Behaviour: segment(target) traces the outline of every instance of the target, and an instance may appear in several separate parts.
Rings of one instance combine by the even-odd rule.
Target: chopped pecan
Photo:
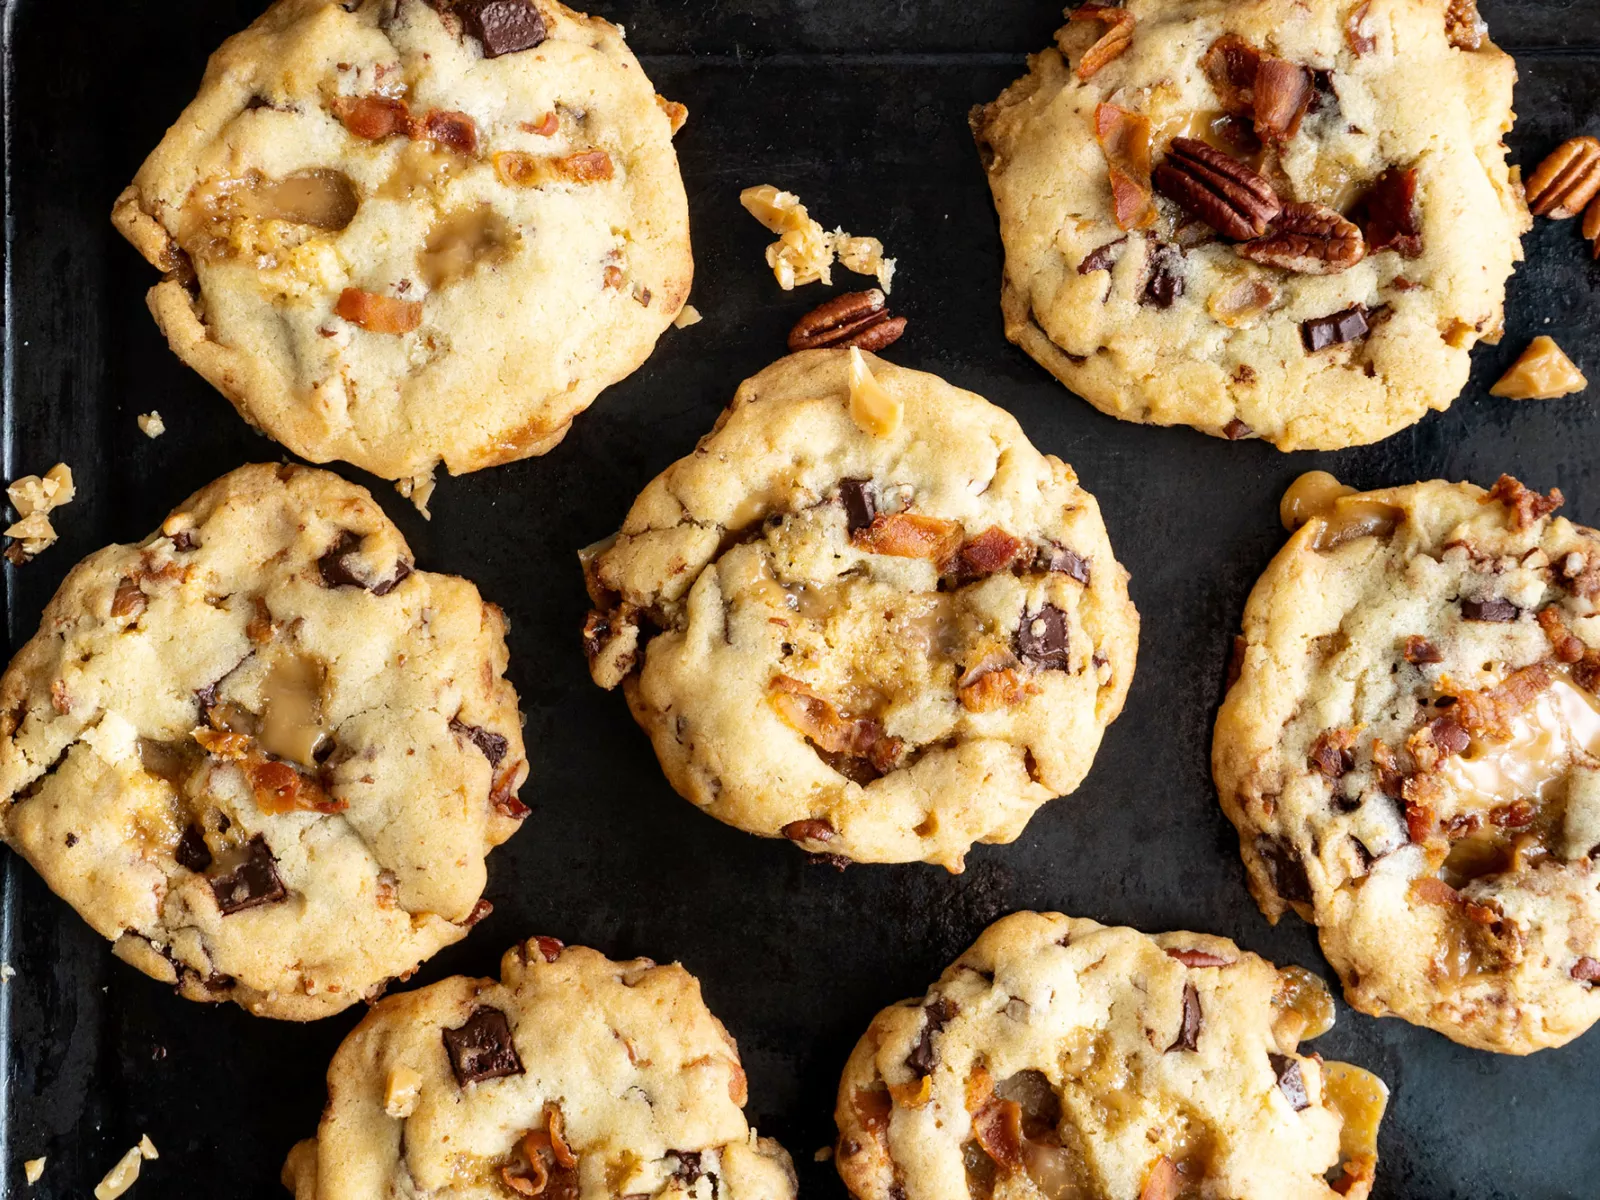
[[[866,552],[897,557],[924,558],[933,561],[942,574],[954,560],[962,545],[964,534],[961,523],[907,512],[877,515],[870,525],[851,534],[851,544]]]
[[[1527,182],[1525,190],[1529,207],[1534,215],[1566,220],[1578,215],[1600,191],[1600,141],[1590,135],[1570,139],[1561,145],[1544,160]]]
[[[1318,735],[1309,753],[1309,765],[1331,781],[1337,781],[1354,768],[1355,760],[1353,750],[1358,736],[1355,729],[1327,729]]]
[[[1593,984],[1600,981],[1600,960],[1586,955],[1578,959],[1569,972],[1572,978],[1579,981]]]
[[[1070,13],[1068,22],[1099,21],[1106,25],[1106,31],[1081,58],[1076,69],[1076,76],[1081,81],[1087,81],[1126,51],[1131,42],[1135,23],[1135,16],[1122,7],[1086,3]]]
[[[1302,65],[1272,56],[1262,56],[1255,76],[1253,92],[1254,132],[1264,142],[1280,142],[1295,137],[1315,95],[1314,81],[1310,71]]]
[[[336,315],[371,332],[399,335],[414,331],[421,323],[422,301],[406,301],[348,286],[341,293],[333,309]]]
[[[1553,489],[1547,496],[1530,489],[1508,474],[1502,474],[1482,501],[1486,502],[1499,501],[1513,511],[1516,528],[1523,529],[1560,508],[1564,502],[1564,497],[1559,489]]]
[[[1166,160],[1155,168],[1152,177],[1155,188],[1224,235],[1241,241],[1261,237],[1283,208],[1269,181],[1240,161],[1193,138],[1175,138],[1171,144]]]
[[[800,318],[788,335],[787,344],[791,351],[855,346],[874,353],[897,341],[905,329],[906,318],[893,316],[887,308],[883,291],[875,289],[843,294],[832,298]]]
[[[1241,256],[1256,262],[1303,274],[1333,274],[1349,269],[1365,258],[1366,246],[1360,229],[1330,207],[1310,203],[1291,203],[1286,205],[1266,237],[1239,245],[1236,249]]]
[[[1481,48],[1484,40],[1485,26],[1479,15],[1475,0],[1451,0],[1445,15],[1445,28],[1447,39],[1452,47],[1463,50],[1475,51]]]
[[[1344,34],[1346,44],[1353,54],[1358,57],[1371,52],[1376,48],[1376,40],[1368,30],[1366,24],[1370,9],[1370,0],[1364,0],[1352,9],[1345,23]]]
[[[1112,193],[1114,218],[1119,228],[1129,230],[1144,228],[1154,221],[1154,211],[1151,203],[1150,126],[1148,118],[1111,104],[1102,103],[1097,106],[1094,116],[1095,135],[1107,162]]]
[[[1253,117],[1255,113],[1255,84],[1263,56],[1239,35],[1227,34],[1213,43],[1201,61],[1202,69],[1211,83],[1225,112],[1235,117]]]
[[[1381,174],[1359,204],[1358,219],[1362,227],[1369,253],[1376,253],[1392,249],[1408,260],[1419,257],[1422,251],[1420,215],[1416,202],[1418,171],[1414,168],[1390,168]]]

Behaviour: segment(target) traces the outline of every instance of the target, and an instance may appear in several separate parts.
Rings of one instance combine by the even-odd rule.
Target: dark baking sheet
[[[1328,975],[1311,930],[1292,917],[1270,929],[1246,894],[1233,832],[1217,809],[1208,773],[1209,735],[1230,640],[1251,584],[1281,541],[1276,498],[1295,474],[1319,465],[1364,488],[1437,476],[1491,483],[1502,470],[1566,493],[1574,517],[1600,525],[1596,399],[1518,404],[1488,398],[1486,388],[1534,332],[1549,332],[1600,378],[1600,277],[1572,223],[1539,223],[1511,289],[1505,344],[1480,350],[1471,387],[1453,408],[1375,447],[1319,456],[1117,423],[1074,399],[1002,338],[997,302],[1000,252],[992,208],[964,122],[969,106],[992,99],[1060,22],[1054,0],[975,5],[957,0],[604,0],[599,10],[625,25],[659,90],[692,109],[678,142],[694,220],[700,326],[668,333],[646,368],[608,393],[549,457],[441,483],[427,524],[384,483],[359,475],[405,530],[423,567],[471,576],[512,618],[512,666],[534,764],[526,828],[490,859],[491,919],[422,969],[417,985],[455,972],[494,973],[502,950],[535,931],[625,955],[682,960],[739,1041],[750,1077],[750,1117],[794,1154],[806,1197],[844,1197],[831,1165],[812,1158],[832,1138],[832,1094],[847,1051],[878,1007],[924,987],[991,919],[1020,907],[1050,908],[1148,929],[1202,929]],[[911,326],[889,357],[978,391],[1016,414],[1039,447],[1068,459],[1101,502],[1145,622],[1138,677],[1083,789],[1041,811],[1016,845],[977,848],[960,878],[927,866],[818,868],[788,845],[749,838],[700,815],[670,791],[620,698],[590,684],[576,633],[587,605],[573,551],[613,530],[643,483],[695,443],[741,380],[781,354],[788,325],[826,292],[779,293],[760,260],[766,233],[737,207],[739,187],[763,181],[796,190],[824,222],[880,236],[901,262],[893,300]],[[31,566],[5,569],[8,639],[18,646],[71,563],[106,542],[140,539],[189,491],[240,463],[281,456],[168,352],[142,304],[155,275],[109,227],[110,202],[194,90],[209,51],[256,15],[261,0],[147,2],[8,0],[5,9],[5,478],[71,463],[80,494],[60,516],[61,542]],[[317,1125],[327,1060],[360,1011],[302,1027],[194,1005],[125,966],[22,862],[4,855],[0,955],[17,973],[0,988],[1,1194],[80,1198],[143,1132],[161,1149],[134,1196],[276,1198],[283,1154]],[[1414,1200],[1594,1197],[1600,1033],[1523,1061],[1473,1052],[1395,1020],[1377,1022],[1341,1007],[1339,1025],[1313,1048],[1376,1070],[1393,1088],[1377,1194]],[[1526,168],[1567,135],[1600,132],[1600,9],[1589,0],[1483,0],[1484,15],[1522,67],[1513,150]],[[170,432],[148,442],[133,418],[156,406]],[[26,1190],[20,1162],[48,1155],[43,1182]]]

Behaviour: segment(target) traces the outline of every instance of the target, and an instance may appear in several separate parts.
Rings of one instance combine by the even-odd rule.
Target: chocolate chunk
[[[1231,441],[1242,440],[1251,436],[1254,432],[1253,428],[1243,421],[1237,418],[1232,418],[1223,428],[1223,432],[1226,438]]]
[[[1116,262],[1120,254],[1120,248],[1126,243],[1126,234],[1091,251],[1078,266],[1078,273],[1084,275],[1098,271],[1109,270]]]
[[[492,767],[498,766],[508,750],[508,739],[503,736],[478,726],[470,725],[453,718],[448,724],[452,732],[459,737],[466,737],[482,752]]]
[[[195,873],[203,873],[211,866],[213,858],[200,828],[191,822],[186,828],[176,847],[175,858],[179,865]]]
[[[384,596],[388,594],[413,572],[413,566],[408,560],[397,560],[394,575],[385,580],[381,580],[371,587],[371,592],[377,596]]]
[[[1046,571],[1065,574],[1087,587],[1091,580],[1090,566],[1088,561],[1075,552],[1052,541],[1041,550],[1038,561]]]
[[[1039,669],[1052,670],[1068,670],[1070,659],[1067,615],[1051,604],[1045,604],[1036,612],[1024,615],[1015,638],[1015,651],[1022,661]]]
[[[441,1034],[453,1073],[460,1087],[483,1080],[523,1074],[524,1068],[515,1048],[507,1016],[501,1010],[487,1006],[478,1006],[463,1025],[453,1029],[442,1029]]]
[[[1299,1060],[1290,1056],[1268,1052],[1268,1058],[1277,1079],[1278,1087],[1295,1111],[1302,1111],[1310,1106],[1309,1095],[1303,1078]]]
[[[702,1153],[691,1151],[670,1151],[679,1160],[673,1171],[673,1177],[688,1183],[692,1183],[701,1178],[704,1173],[702,1166]]]
[[[197,689],[194,694],[203,714],[205,710],[215,705],[218,700],[219,680],[208,685],[201,689]]]
[[[869,479],[843,479],[839,485],[839,495],[845,509],[848,531],[853,534],[870,526],[878,513],[878,495],[875,483]]]
[[[918,1041],[906,1058],[906,1063],[919,1078],[928,1076],[932,1073],[937,1061],[933,1048],[933,1039],[956,1014],[958,1010],[956,1002],[940,996],[924,1007],[925,1020]]]
[[[1203,1024],[1203,1016],[1197,989],[1194,984],[1185,982],[1182,999],[1182,1018],[1179,1031],[1173,1043],[1166,1048],[1168,1053],[1175,1050],[1196,1051]]]
[[[337,540],[318,560],[318,566],[323,583],[329,587],[353,586],[370,590],[374,595],[385,596],[413,571],[412,564],[404,560],[397,560],[393,577],[372,583],[362,574],[358,573],[359,563],[355,557],[364,541],[363,535],[347,530],[341,532]]]
[[[828,820],[820,818],[798,820],[785,824],[781,831],[784,837],[792,841],[800,842],[809,840],[825,842],[831,840],[837,832]]]
[[[1307,353],[1313,353],[1334,345],[1356,340],[1366,335],[1370,329],[1365,306],[1358,304],[1334,314],[1304,321],[1301,327],[1302,342]]]
[[[288,892],[277,872],[274,858],[263,836],[258,834],[247,843],[245,860],[231,872],[211,880],[211,888],[223,916],[284,900]]]
[[[1256,841],[1256,850],[1266,865],[1273,888],[1283,899],[1293,902],[1312,903],[1312,894],[1308,876],[1303,862],[1292,846],[1285,839],[1263,834]]]
[[[1442,652],[1425,638],[1419,635],[1409,635],[1405,642],[1403,655],[1406,662],[1413,665],[1437,664],[1443,660]]]
[[[484,56],[492,58],[537,47],[547,39],[548,31],[543,16],[529,0],[463,0],[454,5],[454,10],[461,18],[466,31],[482,43]]]
[[[171,540],[175,551],[180,552],[186,552],[197,548],[199,544],[192,531],[188,530],[183,530],[172,536]]]
[[[1491,598],[1483,600],[1461,599],[1460,608],[1463,619],[1478,622],[1511,622],[1517,619],[1521,611],[1515,604],[1502,598]]]
[[[1157,307],[1163,309],[1169,308],[1185,292],[1184,257],[1182,250],[1174,244],[1161,242],[1151,248],[1147,262],[1147,280],[1139,301],[1141,305]]]
[[[1467,730],[1451,716],[1442,716],[1429,723],[1428,728],[1431,740],[1445,754],[1459,754],[1469,747],[1471,739]]]
[[[529,940],[537,949],[541,957],[548,963],[554,963],[560,956],[566,945],[559,939],[545,935],[537,935]]]
[[[1570,971],[1570,976],[1576,980],[1593,984],[1600,981],[1600,960],[1587,956],[1579,958]]]

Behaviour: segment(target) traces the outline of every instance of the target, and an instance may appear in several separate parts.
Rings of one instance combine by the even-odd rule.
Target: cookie
[[[301,1020],[325,1016],[379,993],[485,916],[485,855],[514,832],[527,811],[515,795],[527,772],[515,692],[506,680],[505,617],[464,579],[414,570],[410,548],[366,491],[323,470],[258,464],[234,471],[187,499],[143,543],[104,548],[73,568],[0,682],[0,835],[131,964],[195,1000],[231,1000],[258,1015]]]
[[[616,26],[545,0],[281,0],[213,56],[199,92],[115,204],[114,223],[166,278],[150,292],[150,307],[175,352],[227,396],[245,418],[306,459],[346,461],[389,479],[421,478],[440,462],[457,474],[546,452],[602,390],[640,366],[688,296],[692,271],[685,196],[671,139],[686,110],[657,96]]]
[[[1013,841],[1040,804],[1076,789],[1125,697],[1135,667],[1138,619],[1095,501],[1064,463],[1036,451],[1012,417],[973,394],[850,348],[793,354],[745,382],[708,437],[646,487],[614,538],[583,553],[593,609],[583,633],[594,679],[607,688],[621,684],[673,787],[710,815],[751,833],[793,840],[809,851],[860,862],[929,861],[958,872],[972,843]]]
[[[743,1115],[747,1083],[733,1038],[704,1004],[697,980],[680,966],[658,966],[646,958],[614,963],[595,951],[536,936],[503,956],[500,981],[456,977],[380,1001],[339,1047],[328,1073],[329,1100],[316,1137],[293,1148],[282,1178],[297,1200],[363,1200],[424,1195],[442,1200],[498,1200],[509,1195],[574,1200],[581,1194],[680,1200],[795,1200],[797,1183],[789,1157],[775,1141],[758,1137]]]
[[[879,1012],[850,1057],[839,1087],[837,1165],[844,1182],[857,1200],[982,1200],[1042,1196],[1110,1200],[1327,1200],[1368,1197],[1375,1175],[1377,1130],[1388,1097],[1385,1084],[1363,1069],[1299,1053],[1299,1044],[1332,1026],[1333,1002],[1317,977],[1295,966],[1282,969],[1222,938],[1191,933],[1146,934],[1055,914],[1021,912],[998,921],[921,997]]]
[[[971,118],[997,208],[1005,255],[1002,302],[1007,336],[1096,408],[1124,420],[1193,427],[1220,438],[1261,438],[1282,449],[1329,449],[1373,442],[1448,406],[1467,383],[1472,345],[1500,338],[1505,287],[1530,220],[1500,139],[1512,124],[1513,61],[1489,40],[1471,0],[1130,0],[1120,7],[1082,5],[1022,79]]]
[[[1372,1015],[1396,1015],[1475,1048],[1518,1054],[1565,1043],[1600,1019],[1600,871],[1593,860],[1600,842],[1600,534],[1553,515],[1561,494],[1541,495],[1504,476],[1492,490],[1437,481],[1359,494],[1316,472],[1297,482],[1284,500],[1285,520],[1299,527],[1253,589],[1236,646],[1235,675],[1217,721],[1212,763],[1222,805],[1238,829],[1252,891],[1270,920],[1291,909],[1313,923],[1353,1006]]]

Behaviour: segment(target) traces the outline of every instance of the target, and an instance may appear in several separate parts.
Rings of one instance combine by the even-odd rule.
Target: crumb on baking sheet
[[[1586,389],[1587,380],[1579,369],[1552,338],[1542,335],[1535,338],[1514,364],[1491,388],[1491,395],[1516,400],[1560,398]]]
[[[700,323],[703,319],[701,314],[695,306],[686,303],[673,323],[676,328],[682,329]]]
[[[160,437],[166,430],[163,419],[156,409],[148,413],[139,415],[137,419],[138,428],[149,438],[154,439]]]
[[[816,281],[832,285],[831,267],[835,260],[856,273],[875,276],[884,292],[890,292],[896,260],[885,257],[882,244],[877,238],[855,236],[837,228],[831,233],[811,217],[798,196],[769,185],[759,185],[742,190],[739,202],[780,239],[767,247],[766,259],[783,291]]]
[[[31,1186],[37,1183],[42,1176],[47,1160],[44,1156],[28,1160],[23,1163],[24,1176],[27,1183]]]
[[[65,463],[58,463],[43,476],[30,475],[19,478],[8,485],[7,495],[19,518],[4,530],[5,535],[13,540],[5,549],[4,554],[15,566],[24,564],[55,542],[58,537],[47,514],[70,502],[76,494],[71,470]]]
[[[428,505],[436,485],[432,469],[414,477],[398,480],[394,485],[396,490],[404,497],[410,500],[424,518],[431,521],[431,515]]]
[[[93,1193],[96,1200],[116,1200],[131,1188],[138,1179],[143,1158],[139,1145],[135,1146],[126,1152],[95,1187]]]
[[[159,1158],[159,1154],[154,1144],[147,1134],[143,1134],[140,1139],[137,1148],[142,1158],[146,1160],[153,1160]]]

